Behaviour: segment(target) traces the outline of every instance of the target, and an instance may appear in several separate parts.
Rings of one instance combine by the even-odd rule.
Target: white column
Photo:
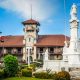
[[[40,53],[38,53],[38,59],[40,59]]]
[[[40,48],[38,48],[38,59],[40,59]]]
[[[67,53],[68,49],[68,45],[66,41],[64,42],[65,44],[63,48],[63,61],[68,61],[68,57]]]
[[[28,47],[28,67],[30,64],[30,49]]]
[[[33,53],[34,51],[33,56],[33,61],[36,60],[37,51],[37,47],[35,46],[34,45],[34,49]]]
[[[29,55],[25,57],[28,57],[28,62],[27,60],[28,63],[28,67],[30,64],[30,57],[31,53],[30,55],[30,49],[32,49],[32,47],[27,47],[27,51],[28,49],[27,54]]]
[[[48,60],[48,48],[46,48],[44,56],[44,60]]]

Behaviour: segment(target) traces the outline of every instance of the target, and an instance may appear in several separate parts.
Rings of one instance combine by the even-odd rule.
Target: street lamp
[[[0,41],[2,44],[2,53],[4,57],[4,45],[3,47],[4,40],[4,36],[0,36]],[[3,33],[1,32],[0,32],[1,35]]]
[[[1,40],[2,46],[2,52],[4,58],[4,43],[3,45],[4,41],[4,36],[1,36]]]
[[[0,32],[0,43],[1,41],[1,36],[2,32]],[[2,54],[1,53],[1,55],[2,55]]]
[[[3,33],[1,32],[0,32],[1,35]]]

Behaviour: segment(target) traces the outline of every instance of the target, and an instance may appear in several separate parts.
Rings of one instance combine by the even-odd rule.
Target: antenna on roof
[[[66,4],[65,0],[64,1],[64,24],[65,36],[65,43],[66,41]]]
[[[2,33],[0,30],[0,38]]]
[[[31,12],[31,20],[32,18],[32,0],[31,1],[31,6],[30,4]]]

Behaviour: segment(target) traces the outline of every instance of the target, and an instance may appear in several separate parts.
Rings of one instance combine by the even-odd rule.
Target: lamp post
[[[2,53],[4,57],[4,44],[3,46],[4,40],[4,36],[0,36],[0,41],[2,44],[2,50],[3,52]],[[1,35],[3,33],[1,32],[0,32]]]
[[[1,41],[1,36],[2,32],[0,32],[0,43]]]

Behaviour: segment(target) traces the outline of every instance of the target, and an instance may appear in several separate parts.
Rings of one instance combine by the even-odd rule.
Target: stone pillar
[[[27,52],[25,46],[23,49],[23,56],[22,60],[28,62],[26,61],[27,59]]]
[[[33,62],[36,58],[37,52],[37,50],[36,48],[38,47],[34,46],[34,50],[33,57]]]
[[[27,50],[27,56],[26,57],[28,58],[26,59],[27,61],[26,62],[28,62],[28,66],[30,65],[30,62],[31,60],[30,60],[30,55],[32,54],[30,53],[30,49],[32,49],[32,47],[28,47],[26,49]],[[28,59],[28,60],[27,60]]]
[[[46,48],[44,56],[44,60],[48,60],[48,48]]]
[[[40,59],[40,54],[42,53],[38,53],[38,59]]]
[[[28,47],[28,67],[30,64],[30,49]]]
[[[6,48],[3,49],[3,54],[6,54],[7,52]]]
[[[63,61],[66,61],[67,63],[68,59],[68,54],[67,56],[68,46],[66,41],[64,42],[65,44],[63,48]]]

